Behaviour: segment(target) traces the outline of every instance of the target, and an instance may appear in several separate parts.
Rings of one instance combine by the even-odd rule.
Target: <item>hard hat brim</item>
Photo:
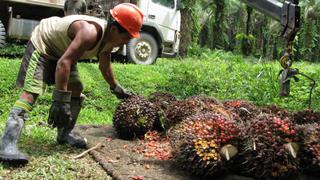
[[[130,33],[131,37],[134,38],[139,38],[140,37],[140,33],[138,32],[136,33]]]

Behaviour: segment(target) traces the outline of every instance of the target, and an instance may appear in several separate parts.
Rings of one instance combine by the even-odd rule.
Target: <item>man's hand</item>
[[[52,126],[53,127],[61,127],[65,126],[72,120],[71,113],[71,108],[70,104],[71,98],[71,93],[70,91],[66,91],[60,90],[55,89],[53,93],[53,102],[49,111],[49,113],[48,124]]]
[[[134,93],[129,92],[124,89],[119,85],[116,85],[115,88],[111,89],[113,88],[110,88],[112,93],[119,99],[125,99],[135,94],[132,94]]]

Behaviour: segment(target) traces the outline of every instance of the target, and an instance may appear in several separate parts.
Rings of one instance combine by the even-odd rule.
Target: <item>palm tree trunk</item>
[[[184,8],[186,9],[181,10],[181,28],[180,34],[181,32],[181,38],[179,50],[179,54],[181,57],[185,57],[187,54],[189,45],[191,45],[192,41],[193,22],[192,19],[191,12],[189,8]]]
[[[250,55],[251,51],[251,49],[248,37],[249,37],[250,32],[251,20],[252,8],[248,6],[247,7],[247,14],[246,31],[246,38],[243,38],[241,45],[241,49],[243,54],[246,56]]]

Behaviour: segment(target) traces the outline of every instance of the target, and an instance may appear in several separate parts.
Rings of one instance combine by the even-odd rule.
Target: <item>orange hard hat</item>
[[[124,28],[125,28],[132,37],[136,38],[140,37],[140,33],[139,32],[143,23],[143,14],[139,8],[135,5],[130,3],[123,3],[116,6],[112,9],[110,11],[111,14],[114,19]]]

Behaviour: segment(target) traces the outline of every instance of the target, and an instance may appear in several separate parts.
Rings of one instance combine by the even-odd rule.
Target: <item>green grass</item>
[[[147,96],[156,91],[170,92],[179,98],[185,98],[189,96],[202,94],[212,96],[222,100],[231,99],[246,99],[258,105],[274,104],[292,111],[301,110],[307,108],[308,93],[310,86],[310,82],[303,78],[298,82],[292,82],[291,96],[286,98],[279,98],[279,85],[277,79],[277,74],[280,69],[278,62],[267,62],[254,59],[247,59],[228,53],[218,51],[211,53],[206,53],[201,56],[179,60],[159,59],[155,65],[149,66],[113,63],[115,76],[122,86],[140,95]],[[16,168],[0,165],[0,177],[18,179],[100,179],[106,176],[99,166],[88,157],[75,161],[67,157],[81,152],[65,146],[58,146],[55,140],[56,132],[43,125],[46,121],[51,100],[52,86],[44,95],[39,98],[23,131],[19,144],[20,149],[31,155],[31,161],[26,167]],[[108,84],[104,81],[98,69],[98,64],[78,63],[81,78],[85,85],[84,93],[87,97],[80,115],[78,124],[111,124],[114,111],[119,101],[110,92]],[[0,58],[0,128],[2,133],[10,108],[19,96],[21,90],[15,88],[15,82],[21,60]],[[320,77],[320,65],[301,62],[295,62],[294,66],[318,81]],[[320,107],[320,89],[316,87],[313,94],[312,107],[317,111]]]

